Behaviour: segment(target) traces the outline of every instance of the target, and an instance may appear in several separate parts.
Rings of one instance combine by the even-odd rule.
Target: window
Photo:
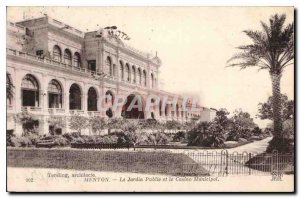
[[[138,68],[138,84],[141,85],[142,83],[142,73],[140,68]]]
[[[131,76],[130,72],[129,65],[130,64],[126,63],[125,72],[125,80],[129,82],[130,82],[130,74]]]
[[[143,85],[146,86],[147,86],[147,75],[145,69],[143,72]]]
[[[62,89],[59,82],[56,80],[54,79],[50,81],[48,85],[48,108],[62,108]]]
[[[70,87],[69,96],[69,109],[71,110],[78,109],[76,110],[81,110],[81,92],[80,87],[76,84],[75,83]]]
[[[22,106],[31,106],[35,107],[39,106],[39,87],[37,81],[34,76],[30,75],[32,74],[28,74],[23,78],[21,86],[22,98]]]
[[[106,64],[106,69],[107,73],[111,76],[113,76],[113,71],[111,58],[108,56],[105,62]]]
[[[64,63],[68,65],[72,65],[71,53],[69,49],[66,49],[64,52]]]
[[[97,111],[97,94],[95,88],[91,87],[90,89],[89,87],[88,94],[88,111]]]
[[[136,83],[136,71],[135,66],[132,66],[132,71],[133,79],[133,83]]]
[[[74,66],[77,67],[81,67],[81,61],[80,54],[77,52],[75,52],[74,57]]]
[[[61,50],[56,44],[53,49],[53,60],[60,62],[61,62]]]
[[[151,75],[151,87],[154,88],[154,76],[152,72]]]
[[[88,69],[95,72],[96,70],[96,60],[89,60],[88,63]]]
[[[124,67],[122,61],[120,61],[120,76],[121,80],[124,80]]]

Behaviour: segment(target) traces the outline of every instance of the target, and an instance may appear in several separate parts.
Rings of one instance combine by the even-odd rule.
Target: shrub
[[[173,137],[173,140],[172,141],[176,142],[180,142],[184,141],[187,137],[185,136],[187,136],[186,132],[182,131],[177,132]]]
[[[237,141],[241,138],[241,134],[240,134],[239,130],[231,129],[229,133],[227,135],[226,141]]]
[[[224,131],[222,126],[216,122],[211,122],[213,123],[201,123],[199,124],[193,129],[188,133],[188,139],[189,141],[188,146],[198,146],[211,147],[215,147],[219,148],[223,146],[225,141],[224,135]]]
[[[59,146],[68,146],[70,143],[67,138],[64,138],[63,136],[59,136],[54,139],[54,143],[58,145]]]
[[[32,143],[28,137],[13,137],[11,138],[12,144],[12,146],[15,147],[27,147],[32,146]]]
[[[23,132],[22,136],[23,135],[25,136],[33,133],[34,134],[38,134],[38,130],[39,120],[33,115],[27,112],[23,112],[15,115],[15,121],[21,124],[22,124]]]
[[[148,137],[146,133],[142,132],[143,133],[135,132],[126,131],[124,134],[124,138],[126,141],[126,143],[134,145],[134,146],[139,144],[145,141]]]
[[[259,127],[255,127],[252,131],[252,134],[255,136],[261,136],[262,135],[262,131]]]
[[[100,140],[101,142],[99,143],[108,144],[116,144],[118,143],[118,139],[119,139],[117,135],[105,135],[107,136],[103,136]]]
[[[203,142],[206,137],[208,134],[208,128],[210,125],[211,124],[206,122],[202,122],[194,126],[187,134],[188,142],[188,146],[203,146]]]
[[[31,141],[32,146],[33,145],[35,145],[39,139],[40,137],[38,135],[34,134],[31,134],[26,137]]]
[[[166,134],[157,132],[157,133],[148,134],[144,141],[142,142],[143,144],[152,145],[158,145],[167,144],[171,141],[170,136],[169,138]]]
[[[8,146],[12,146],[12,142],[11,138],[14,137],[15,137],[14,130],[7,130],[6,135],[6,145]]]
[[[70,117],[70,121],[69,123],[70,129],[76,130],[79,134],[81,134],[81,130],[87,128],[88,124],[88,118],[78,115],[74,115]]]

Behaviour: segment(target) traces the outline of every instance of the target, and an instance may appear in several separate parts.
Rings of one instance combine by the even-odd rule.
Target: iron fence
[[[227,150],[208,152],[201,152],[197,151],[193,152],[149,151],[128,151],[127,149],[115,151],[111,150],[85,149],[27,149],[8,149],[8,166],[17,167],[32,167],[55,168],[67,169],[88,170],[123,172],[129,172],[155,174],[162,174],[188,176],[196,175],[201,176],[254,175],[270,175],[273,173],[293,173],[294,169],[294,154],[282,154],[275,152],[268,154],[261,154],[244,152],[240,153],[236,152],[231,153]]]

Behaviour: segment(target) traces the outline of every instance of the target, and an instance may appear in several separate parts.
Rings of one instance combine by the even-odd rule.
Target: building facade
[[[179,95],[160,90],[158,86],[159,76],[159,69],[162,63],[159,57],[141,52],[129,46],[121,39],[107,29],[89,32],[84,32],[47,16],[15,23],[7,22],[7,84],[13,84],[13,96],[7,97],[7,123],[8,129],[13,129],[19,136],[22,132],[22,125],[15,121],[14,116],[22,112],[28,112],[38,117],[38,126],[40,133],[48,133],[50,125],[47,120],[52,116],[59,116],[66,118],[76,114],[89,117],[98,116],[109,118],[147,119],[151,118],[162,121],[175,120],[182,122],[188,121],[194,117],[200,117],[200,109],[198,105],[195,112],[182,108],[184,98]],[[161,101],[150,111],[138,110],[127,111],[122,108],[115,110],[112,107],[117,95],[124,95],[128,99],[124,106],[136,96],[143,98],[150,95],[156,95],[167,100],[164,106]],[[105,102],[107,107],[107,111],[99,111],[99,100],[102,96],[106,96]],[[71,131],[66,123],[66,127],[62,129],[62,133]],[[176,104],[172,101],[178,97]],[[90,133],[87,129],[86,133]]]

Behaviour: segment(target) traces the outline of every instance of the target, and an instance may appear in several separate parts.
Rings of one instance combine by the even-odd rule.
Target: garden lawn
[[[187,173],[186,167],[190,165],[194,167],[189,174],[198,175],[209,175],[208,171],[199,165],[193,160],[184,154],[180,153],[154,152],[133,152],[111,151],[87,150],[65,149],[58,149],[14,148],[7,148],[7,167],[25,167],[50,168],[84,170],[106,171],[119,172],[152,173],[154,174],[183,175]]]

